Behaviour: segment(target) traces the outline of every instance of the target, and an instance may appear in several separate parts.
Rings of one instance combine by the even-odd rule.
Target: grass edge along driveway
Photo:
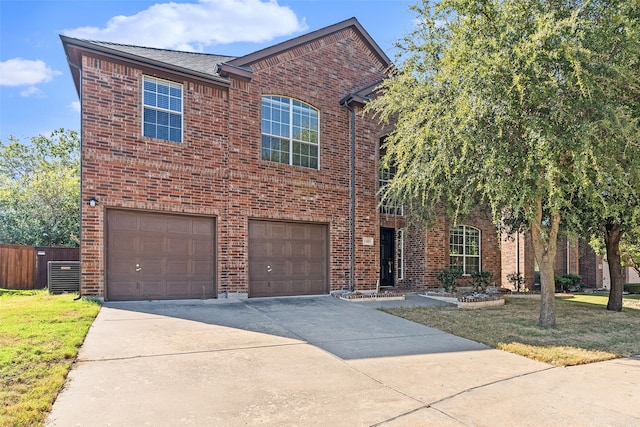
[[[0,289],[0,403],[0,426],[38,426],[42,425],[64,383],[65,379],[90,327],[100,308],[98,303],[86,300],[74,301],[75,294],[51,295],[44,291],[13,291]]]
[[[383,310],[391,314],[496,348],[514,353],[556,366],[568,366],[596,362],[615,358],[640,355],[640,309],[624,308],[622,312],[606,311],[607,296],[589,295],[577,295],[570,299],[556,299],[556,310],[557,324],[555,328],[544,329],[537,326],[540,300],[536,299],[506,298],[505,305],[474,310],[459,309],[455,306],[443,307],[401,308]],[[640,301],[631,299],[639,296],[632,296],[628,301],[634,303]]]

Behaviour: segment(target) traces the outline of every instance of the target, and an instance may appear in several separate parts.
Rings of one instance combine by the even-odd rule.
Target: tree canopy
[[[11,136],[7,142],[0,141],[0,243],[8,243],[38,246],[78,246],[80,195],[79,156],[80,139],[75,131],[59,129],[55,131],[48,137],[40,135],[25,143]]]
[[[469,212],[479,199],[487,202],[492,210],[494,223],[507,232],[526,229],[531,232],[535,256],[541,271],[542,298],[539,323],[547,328],[555,325],[553,264],[557,248],[557,238],[561,222],[568,226],[578,222],[574,204],[580,189],[600,174],[594,168],[594,158],[601,156],[607,143],[615,140],[615,149],[631,144],[630,136],[638,121],[625,96],[637,97],[638,67],[631,57],[639,52],[629,39],[637,38],[637,1],[444,0],[437,2],[424,1],[413,7],[418,17],[417,29],[398,43],[400,63],[367,108],[377,112],[384,121],[395,122],[395,128],[386,139],[384,162],[394,164],[397,171],[382,197],[418,207],[417,211],[426,215],[442,203],[454,217]]]

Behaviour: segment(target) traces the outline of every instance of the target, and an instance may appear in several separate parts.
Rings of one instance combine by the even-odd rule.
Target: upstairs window
[[[143,81],[144,90],[143,91],[143,136],[176,142],[182,142],[183,112],[183,89],[182,85],[158,79],[152,77],[144,76]]]
[[[269,161],[315,169],[319,169],[319,111],[308,105],[290,98],[274,96],[262,96],[262,130],[261,159]]]
[[[450,228],[450,267],[462,270],[464,275],[469,275],[475,272],[480,272],[480,259],[481,247],[480,230],[472,227],[464,225]]]

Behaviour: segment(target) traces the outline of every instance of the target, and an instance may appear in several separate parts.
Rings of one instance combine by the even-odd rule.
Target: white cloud
[[[79,113],[81,110],[81,105],[79,101],[73,101],[70,105],[71,109],[74,111]]]
[[[64,34],[71,37],[171,49],[202,51],[205,46],[238,42],[265,42],[277,37],[305,30],[307,27],[304,19],[300,20],[289,7],[280,6],[276,0],[200,0],[196,3],[168,3],[156,4],[134,15],[128,16],[116,16],[110,19],[103,28],[93,27],[82,27],[63,31]]]
[[[38,88],[34,86],[29,86],[28,88],[23,90],[20,92],[20,96],[25,97],[29,97],[36,96],[40,97],[44,96],[43,92]]]
[[[43,83],[51,81],[55,75],[61,75],[61,72],[53,70],[41,60],[29,60],[21,58],[14,58],[0,63],[0,86],[32,86],[39,83]],[[26,90],[27,93],[31,88]]]

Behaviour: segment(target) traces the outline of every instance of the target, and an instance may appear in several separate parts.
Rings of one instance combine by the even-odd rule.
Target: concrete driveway
[[[349,303],[327,296],[294,298],[118,303],[105,303],[92,326],[66,384],[47,420],[47,426],[310,426],[529,426],[640,426],[640,359],[623,359],[577,367],[557,368],[498,350],[375,310],[381,306],[433,305],[442,303],[413,295],[403,302]]]

